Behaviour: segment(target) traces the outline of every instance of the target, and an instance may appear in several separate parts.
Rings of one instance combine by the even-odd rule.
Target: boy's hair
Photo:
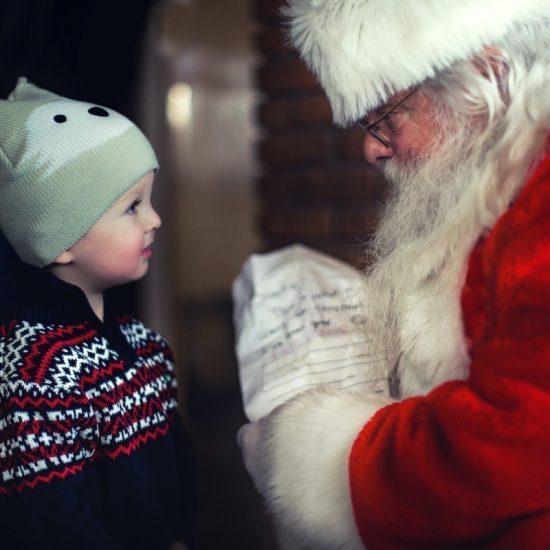
[[[149,171],[158,169],[158,163],[151,145],[139,129],[129,120],[111,109],[62,97],[33,85],[24,78],[20,78],[15,89],[7,100],[0,100],[0,228],[23,261],[41,267],[51,264],[56,258],[82,238],[111,206]]]

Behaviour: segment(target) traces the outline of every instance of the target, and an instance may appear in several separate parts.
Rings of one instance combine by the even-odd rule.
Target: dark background
[[[24,75],[38,85],[72,98],[106,104],[126,114],[132,114],[131,95],[140,61],[139,56],[149,13],[156,0],[89,0],[85,2],[72,0],[3,0],[0,4],[0,92],[4,99],[13,88],[18,77]]]

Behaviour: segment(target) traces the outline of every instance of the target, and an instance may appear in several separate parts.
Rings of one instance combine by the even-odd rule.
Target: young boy
[[[173,358],[165,340],[136,320],[113,311],[103,297],[105,289],[142,278],[147,271],[155,234],[162,222],[150,203],[157,161],[148,140],[128,119],[109,109],[60,97],[20,79],[9,99],[0,101],[0,228],[23,262],[17,265],[15,304],[0,308],[0,547],[7,549],[121,549],[166,550],[192,547],[193,485],[189,442],[178,417]]]

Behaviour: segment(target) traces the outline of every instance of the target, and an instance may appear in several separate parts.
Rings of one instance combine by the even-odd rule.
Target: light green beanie
[[[139,129],[129,120],[113,110],[88,103],[71,100],[34,86],[24,78],[20,78],[15,89],[7,100],[0,100],[0,228],[19,256],[23,261],[41,267],[48,265],[85,235],[97,221],[116,201],[148,172],[159,167],[151,145]]]

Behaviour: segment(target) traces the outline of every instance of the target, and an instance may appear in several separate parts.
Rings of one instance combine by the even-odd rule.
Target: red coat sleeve
[[[546,158],[513,205],[499,220],[486,240],[476,248],[471,259],[463,300],[466,332],[472,337],[470,374],[467,381],[446,383],[423,397],[411,398],[384,408],[366,425],[354,443],[350,458],[350,481],[355,519],[363,541],[369,549],[416,549],[453,547],[468,548],[543,548],[550,538],[550,297],[550,158]],[[519,546],[510,545],[517,532],[521,533]]]

